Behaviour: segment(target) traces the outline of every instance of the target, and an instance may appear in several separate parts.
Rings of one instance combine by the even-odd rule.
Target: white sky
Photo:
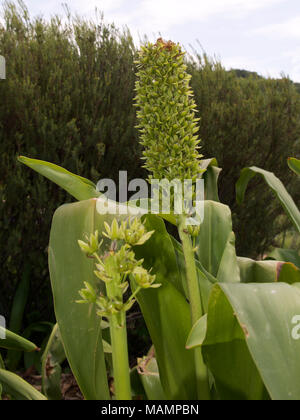
[[[128,26],[136,42],[146,34],[152,42],[161,34],[163,38],[182,43],[188,50],[190,44],[198,49],[196,39],[207,53],[218,57],[226,68],[240,68],[255,71],[265,76],[279,77],[282,72],[295,81],[300,82],[300,0],[148,0],[24,0],[32,15],[42,14],[46,18],[53,14],[64,15],[62,3],[67,3],[72,11],[84,16],[93,16],[95,7],[104,13],[104,17],[107,22],[113,22],[118,26]]]

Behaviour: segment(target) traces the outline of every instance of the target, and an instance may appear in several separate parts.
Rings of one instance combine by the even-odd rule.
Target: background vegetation
[[[62,190],[17,163],[16,158],[20,154],[53,162],[94,181],[107,176],[117,180],[119,170],[128,170],[128,178],[145,177],[145,173],[141,168],[140,153],[135,126],[135,109],[133,105],[135,75],[134,62],[136,50],[129,32],[119,30],[112,25],[105,24],[101,16],[93,23],[69,16],[64,24],[57,16],[49,22],[29,16],[26,7],[7,3],[0,26],[0,52],[7,59],[7,79],[0,83],[0,259],[1,272],[0,313],[8,315],[16,286],[25,274],[30,280],[31,288],[24,324],[52,316],[52,301],[48,278],[47,249],[51,219],[58,202],[63,203],[69,200]],[[284,76],[280,80],[266,79],[244,71],[226,71],[221,63],[200,53],[188,58],[189,71],[192,75],[192,85],[201,120],[202,153],[207,157],[216,157],[223,170],[220,182],[220,199],[231,207],[234,217],[238,254],[253,257],[263,253],[274,244],[274,239],[289,226],[279,206],[259,179],[251,182],[247,196],[248,206],[238,207],[235,202],[234,184],[242,167],[254,165],[273,171],[284,183],[299,205],[300,198],[299,181],[286,169],[286,158],[291,155],[300,158],[300,95],[295,85]]]

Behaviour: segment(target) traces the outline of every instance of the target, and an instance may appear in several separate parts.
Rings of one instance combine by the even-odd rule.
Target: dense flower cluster
[[[137,115],[141,137],[141,142],[144,147],[145,168],[150,172],[149,178],[174,180],[172,179],[196,179],[201,171],[199,167],[199,159],[203,156],[198,153],[200,139],[196,134],[198,130],[197,123],[199,119],[195,116],[195,104],[190,86],[190,80],[191,76],[187,74],[184,59],[184,55],[179,45],[158,39],[156,44],[149,43],[141,48],[137,63],[138,69],[136,87],[136,104],[138,108]]]
[[[111,241],[108,251],[101,254],[101,257],[98,253],[102,245],[103,241],[99,241],[98,231],[88,237],[86,242],[79,240],[78,243],[82,251],[89,257],[95,258],[96,264],[94,273],[99,280],[105,283],[107,295],[99,294],[90,283],[84,282],[85,288],[79,291],[81,298],[77,303],[89,303],[96,304],[98,308],[97,315],[107,318],[122,311],[126,311],[130,309],[136,300],[134,298],[141,289],[156,288],[161,285],[155,283],[156,277],[142,266],[144,260],[136,260],[132,247],[144,244],[152,235],[154,231],[148,232],[140,219],[136,219],[123,221],[119,224],[115,218],[111,225],[105,222],[105,230],[102,234]],[[123,297],[129,286],[128,277],[131,276],[137,286],[135,291],[124,304]]]

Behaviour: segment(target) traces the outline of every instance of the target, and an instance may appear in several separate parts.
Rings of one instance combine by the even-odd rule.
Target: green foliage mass
[[[0,238],[1,294],[0,313],[8,313],[14,289],[21,277],[26,262],[31,268],[31,286],[34,296],[27,311],[36,319],[46,315],[51,299],[47,263],[47,246],[52,215],[58,204],[69,201],[68,195],[50,182],[27,171],[16,160],[18,155],[25,155],[53,162],[97,182],[100,178],[114,178],[117,182],[119,169],[127,169],[129,178],[144,176],[140,163],[140,149],[135,128],[135,111],[133,104],[135,75],[133,70],[134,48],[130,35],[126,32],[119,32],[113,25],[105,25],[101,16],[93,23],[71,18],[65,23],[55,16],[49,23],[43,20],[30,18],[25,7],[9,5],[5,8],[4,21],[0,25],[0,50],[7,62],[7,79],[0,82]]]
[[[120,32],[112,25],[105,25],[101,16],[95,23],[69,17],[64,23],[56,16],[49,23],[40,18],[32,19],[25,8],[9,4],[4,10],[3,19],[0,24],[0,54],[6,57],[8,79],[0,81],[0,258],[1,274],[0,313],[8,314],[14,289],[22,276],[22,272],[29,267],[33,294],[27,309],[32,321],[48,315],[51,302],[47,263],[47,246],[52,215],[58,204],[69,201],[68,195],[48,181],[23,168],[16,159],[20,154],[53,162],[96,182],[101,178],[118,179],[118,170],[128,170],[128,179],[147,176],[141,168],[141,152],[136,128],[136,110],[133,105],[137,54],[129,32]],[[258,178],[252,181],[247,193],[247,205],[237,206],[235,202],[235,183],[242,167],[254,165],[273,171],[285,184],[297,203],[299,199],[299,181],[286,168],[286,158],[290,155],[299,158],[300,121],[299,123],[300,97],[292,82],[286,78],[277,80],[254,77],[237,77],[236,72],[227,72],[221,64],[204,56],[187,58],[187,72],[192,75],[191,82],[200,122],[201,151],[205,157],[216,157],[223,170],[220,182],[220,196],[222,201],[230,205],[233,212],[239,254],[253,256],[263,252],[273,243],[275,237],[285,226],[285,217],[278,217],[283,212]]]

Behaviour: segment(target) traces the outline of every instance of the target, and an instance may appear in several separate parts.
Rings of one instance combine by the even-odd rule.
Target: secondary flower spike
[[[195,111],[196,106],[190,86],[190,76],[186,71],[187,67],[184,62],[184,54],[179,45],[170,41],[166,42],[159,38],[155,44],[149,43],[141,47],[137,63],[138,69],[136,87],[136,106],[138,107],[137,116],[139,123],[140,136],[144,151],[145,168],[150,172],[149,178],[160,179],[190,179],[195,180],[202,172],[200,168],[200,160],[202,156],[198,151],[200,141],[197,134],[198,129],[197,124],[200,118],[196,118]]]

